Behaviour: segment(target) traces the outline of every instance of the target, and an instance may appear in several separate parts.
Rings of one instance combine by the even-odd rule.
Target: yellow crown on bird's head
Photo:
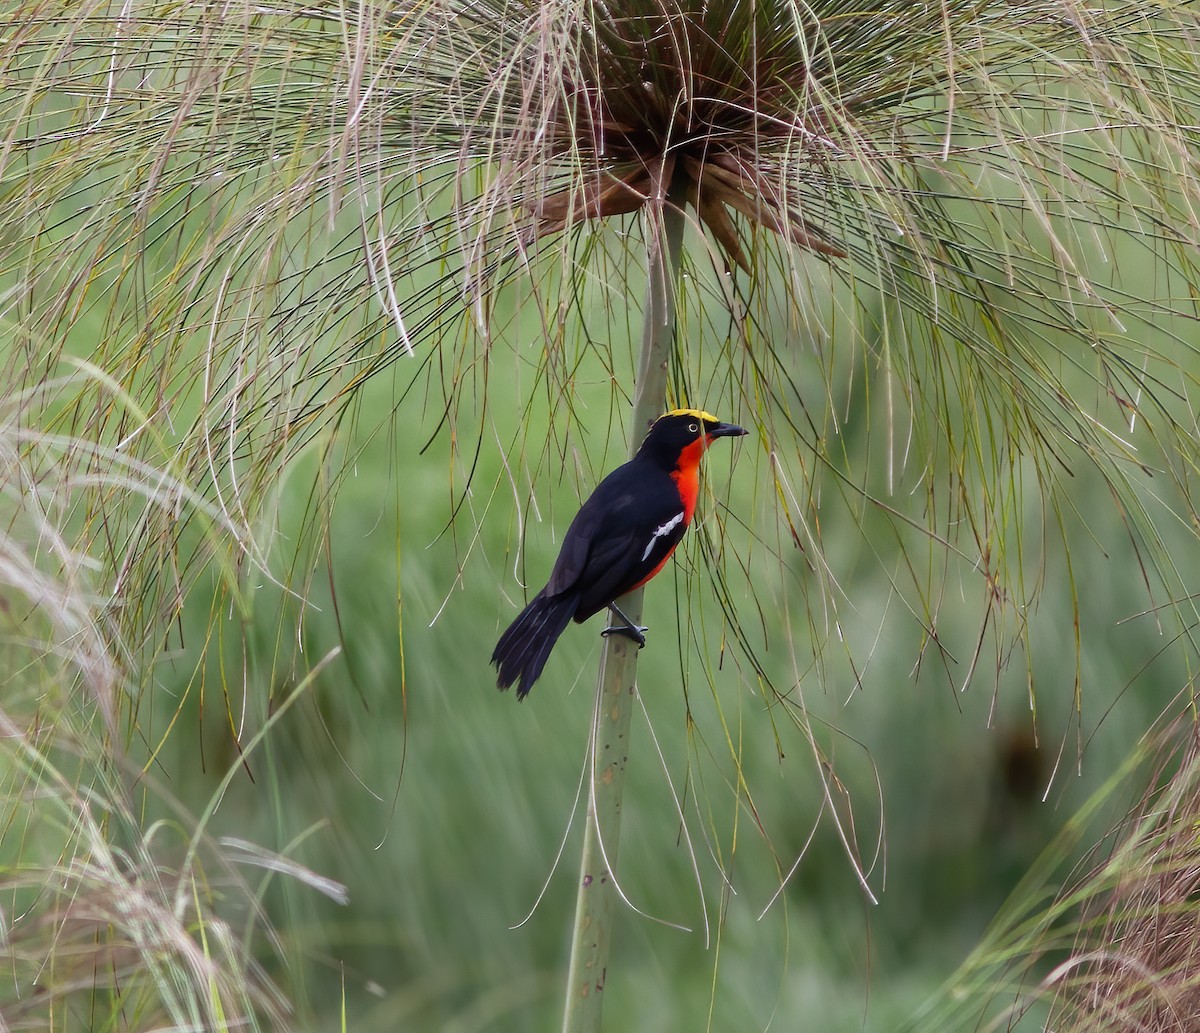
[[[705,422],[714,423],[719,422],[716,417],[705,411],[693,408],[679,408],[670,410],[663,415],[667,417],[690,416]]]

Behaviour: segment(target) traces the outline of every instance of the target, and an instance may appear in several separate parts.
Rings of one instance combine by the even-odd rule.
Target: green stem
[[[598,679],[588,813],[584,837],[562,1033],[597,1033],[601,1028],[601,1012],[617,893],[612,872],[616,866],[631,717],[635,707],[635,687],[638,647],[626,637],[614,634],[607,639]],[[681,199],[664,206],[657,232],[652,226],[647,296],[630,436],[632,454],[640,444],[651,421],[663,412],[675,323],[676,294],[685,219]],[[638,589],[616,601],[624,613],[637,624],[642,616],[643,590]]]

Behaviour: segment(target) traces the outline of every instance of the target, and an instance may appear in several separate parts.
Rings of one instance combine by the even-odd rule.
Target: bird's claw
[[[636,642],[641,650],[646,645],[645,634],[648,628],[637,624],[628,617],[616,603],[612,601],[609,605],[610,612],[621,621],[621,625],[611,625],[602,631],[602,637],[606,637],[612,634],[620,634]]]
[[[604,628],[601,633],[602,637],[607,637],[614,634],[621,635],[630,639],[638,644],[639,649],[644,648],[646,641],[645,634],[648,630],[647,626],[629,625],[611,626]]]

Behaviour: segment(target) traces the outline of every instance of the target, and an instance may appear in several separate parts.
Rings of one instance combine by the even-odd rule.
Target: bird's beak
[[[725,423],[719,423],[707,432],[706,436],[710,439],[728,436],[743,436],[749,432],[745,429],[736,425]]]

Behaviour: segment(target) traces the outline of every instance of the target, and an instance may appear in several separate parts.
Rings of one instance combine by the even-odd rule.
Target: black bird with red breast
[[[518,682],[517,697],[523,700],[542,671],[553,646],[571,620],[579,622],[608,607],[622,623],[605,629],[603,634],[623,634],[644,646],[646,628],[633,624],[614,603],[617,599],[648,582],[663,568],[691,522],[698,496],[700,459],[714,439],[747,434],[743,428],[718,421],[713,415],[698,409],[672,409],[654,422],[634,457],[603,479],[580,509],[568,529],[548,583],[502,635],[490,659],[498,671],[498,687],[503,690]]]

